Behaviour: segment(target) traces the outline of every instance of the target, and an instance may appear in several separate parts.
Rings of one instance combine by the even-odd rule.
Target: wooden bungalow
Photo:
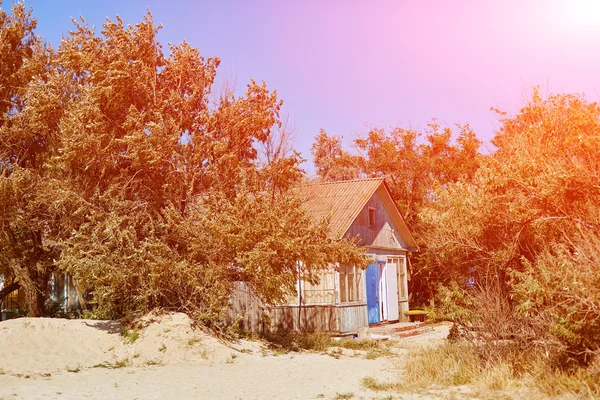
[[[336,264],[322,274],[319,284],[315,285],[301,281],[297,282],[298,295],[288,299],[287,304],[265,310],[255,303],[250,302],[248,294],[239,291],[233,300],[233,308],[237,314],[246,314],[242,324],[246,329],[255,330],[265,329],[276,330],[319,330],[344,335],[357,333],[358,329],[370,325],[405,320],[403,311],[408,310],[407,264],[409,252],[418,251],[416,243],[393,200],[383,178],[375,178],[302,185],[296,189],[302,200],[302,206],[315,221],[329,217],[331,237],[338,239],[346,237],[358,237],[360,244],[366,247],[366,251],[372,262],[365,271],[357,266]],[[266,327],[260,314],[268,315]]]
[[[357,237],[372,261],[366,270],[356,266],[335,264],[322,273],[318,285],[302,281],[297,282],[298,296],[289,297],[286,303],[268,309],[262,306],[243,284],[239,283],[232,297],[231,322],[241,317],[240,325],[245,329],[254,331],[267,330],[318,330],[343,335],[357,333],[360,328],[375,324],[404,320],[403,311],[408,310],[407,261],[410,252],[418,251],[416,243],[393,200],[383,178],[375,178],[302,185],[296,188],[304,209],[316,222],[329,217],[331,237],[336,239]],[[60,303],[66,312],[77,308],[78,300],[72,278],[67,275],[57,273],[52,275],[48,288],[52,298]],[[6,296],[0,304],[2,319],[9,318],[24,307],[24,297],[22,291],[16,290]]]

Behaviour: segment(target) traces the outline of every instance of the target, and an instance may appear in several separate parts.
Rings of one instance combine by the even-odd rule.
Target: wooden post
[[[302,295],[302,291],[301,274],[301,270],[300,272],[301,267],[301,263],[298,263],[298,315],[298,332],[302,331],[301,330],[301,325]]]

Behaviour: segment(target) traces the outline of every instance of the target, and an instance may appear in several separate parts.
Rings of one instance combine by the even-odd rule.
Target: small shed
[[[391,195],[384,178],[374,178],[301,185],[295,189],[302,200],[302,208],[316,221],[329,218],[331,236],[336,239],[357,237],[372,261],[366,270],[354,265],[342,265],[337,263],[322,273],[318,285],[302,281],[297,282],[298,296],[290,297],[286,303],[266,310],[270,326],[264,327],[273,330],[317,330],[343,335],[357,333],[359,328],[371,325],[406,320],[402,312],[408,309],[408,277],[407,266],[409,253],[418,251],[417,245]],[[242,323],[247,329],[256,330],[256,318],[249,317]],[[260,308],[254,304],[246,310],[257,317]],[[236,295],[236,308],[242,312],[244,308]]]

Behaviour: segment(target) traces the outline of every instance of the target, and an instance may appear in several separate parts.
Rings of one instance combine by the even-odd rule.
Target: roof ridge
[[[297,185],[297,187],[307,186],[322,185],[330,185],[347,183],[352,182],[376,181],[378,180],[381,181],[385,180],[385,177],[373,177],[369,178],[363,178],[355,179],[341,180],[331,181],[321,182],[317,182],[305,183]]]

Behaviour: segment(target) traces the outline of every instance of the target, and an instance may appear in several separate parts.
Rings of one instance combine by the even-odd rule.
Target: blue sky
[[[221,59],[219,78],[235,82],[240,93],[251,78],[263,81],[284,100],[284,113],[296,129],[296,147],[306,158],[310,158],[309,148],[321,127],[331,134],[345,135],[347,142],[374,127],[409,126],[422,129],[434,117],[444,124],[470,123],[481,139],[488,142],[499,124],[491,106],[515,114],[528,98],[531,86],[540,85],[542,93],[568,92],[583,93],[592,101],[600,99],[600,1],[592,0],[380,1],[305,0],[265,1],[164,1],[148,0],[62,1],[30,0],[25,3],[34,9],[34,16],[38,18],[38,33],[56,46],[71,26],[70,17],[84,16],[88,23],[99,27],[106,19],[119,14],[127,24],[139,22],[149,7],[155,22],[164,26],[159,35],[160,43],[179,43],[185,39],[206,57],[216,56]],[[312,174],[313,165],[309,162],[303,167]]]

